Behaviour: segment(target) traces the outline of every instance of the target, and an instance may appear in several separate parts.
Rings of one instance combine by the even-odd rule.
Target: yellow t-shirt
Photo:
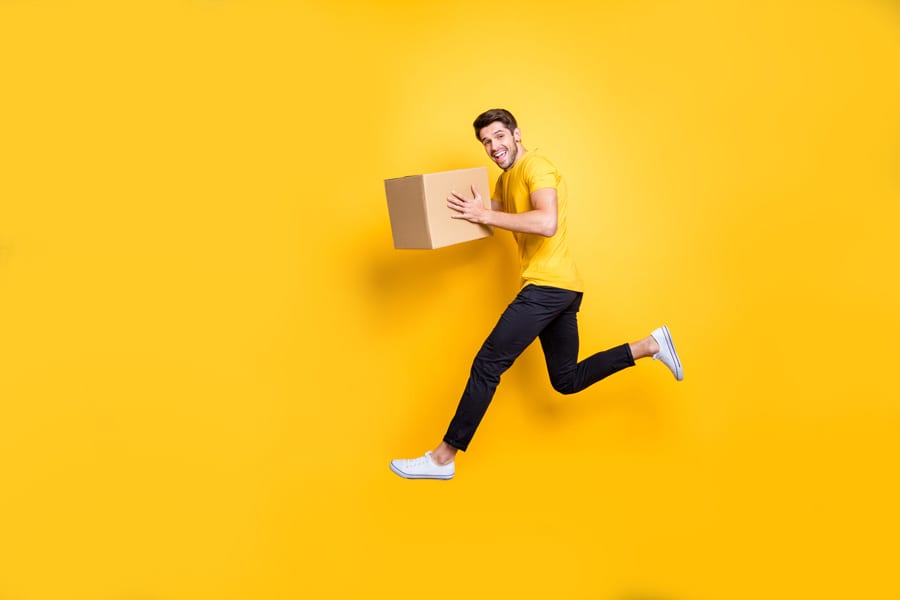
[[[550,238],[536,234],[513,232],[518,247],[521,267],[522,287],[530,284],[550,286],[576,291],[583,291],[583,283],[567,244],[567,191],[565,183],[555,166],[538,150],[526,152],[513,167],[501,174],[496,184],[494,199],[501,203],[503,212],[520,213],[532,210],[531,193],[542,188],[553,188],[557,190],[557,232]]]

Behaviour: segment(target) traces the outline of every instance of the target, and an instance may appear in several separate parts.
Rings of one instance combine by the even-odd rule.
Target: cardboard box
[[[462,220],[450,218],[454,213],[447,205],[447,198],[452,190],[471,197],[471,186],[475,185],[483,199],[485,206],[489,209],[491,193],[486,166],[410,176],[384,180],[394,245],[398,249],[432,249],[482,238],[492,235],[492,228]]]

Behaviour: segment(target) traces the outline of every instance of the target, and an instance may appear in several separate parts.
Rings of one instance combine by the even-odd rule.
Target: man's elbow
[[[551,237],[556,234],[558,224],[556,219],[548,219],[543,225],[541,229],[540,234],[545,237]]]

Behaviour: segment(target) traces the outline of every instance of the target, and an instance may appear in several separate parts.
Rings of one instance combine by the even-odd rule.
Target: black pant
[[[492,399],[501,376],[536,338],[540,338],[552,387],[564,395],[575,393],[616,372],[635,364],[629,345],[624,344],[593,355],[578,363],[579,343],[577,313],[581,304],[583,293],[553,287],[526,285],[507,308],[475,357],[467,384],[444,439],[446,443],[461,450],[466,450]]]

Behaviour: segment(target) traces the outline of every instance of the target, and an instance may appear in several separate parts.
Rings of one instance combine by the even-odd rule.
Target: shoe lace
[[[422,456],[416,458],[409,461],[410,466],[424,466],[429,464],[432,462],[428,456]]]

